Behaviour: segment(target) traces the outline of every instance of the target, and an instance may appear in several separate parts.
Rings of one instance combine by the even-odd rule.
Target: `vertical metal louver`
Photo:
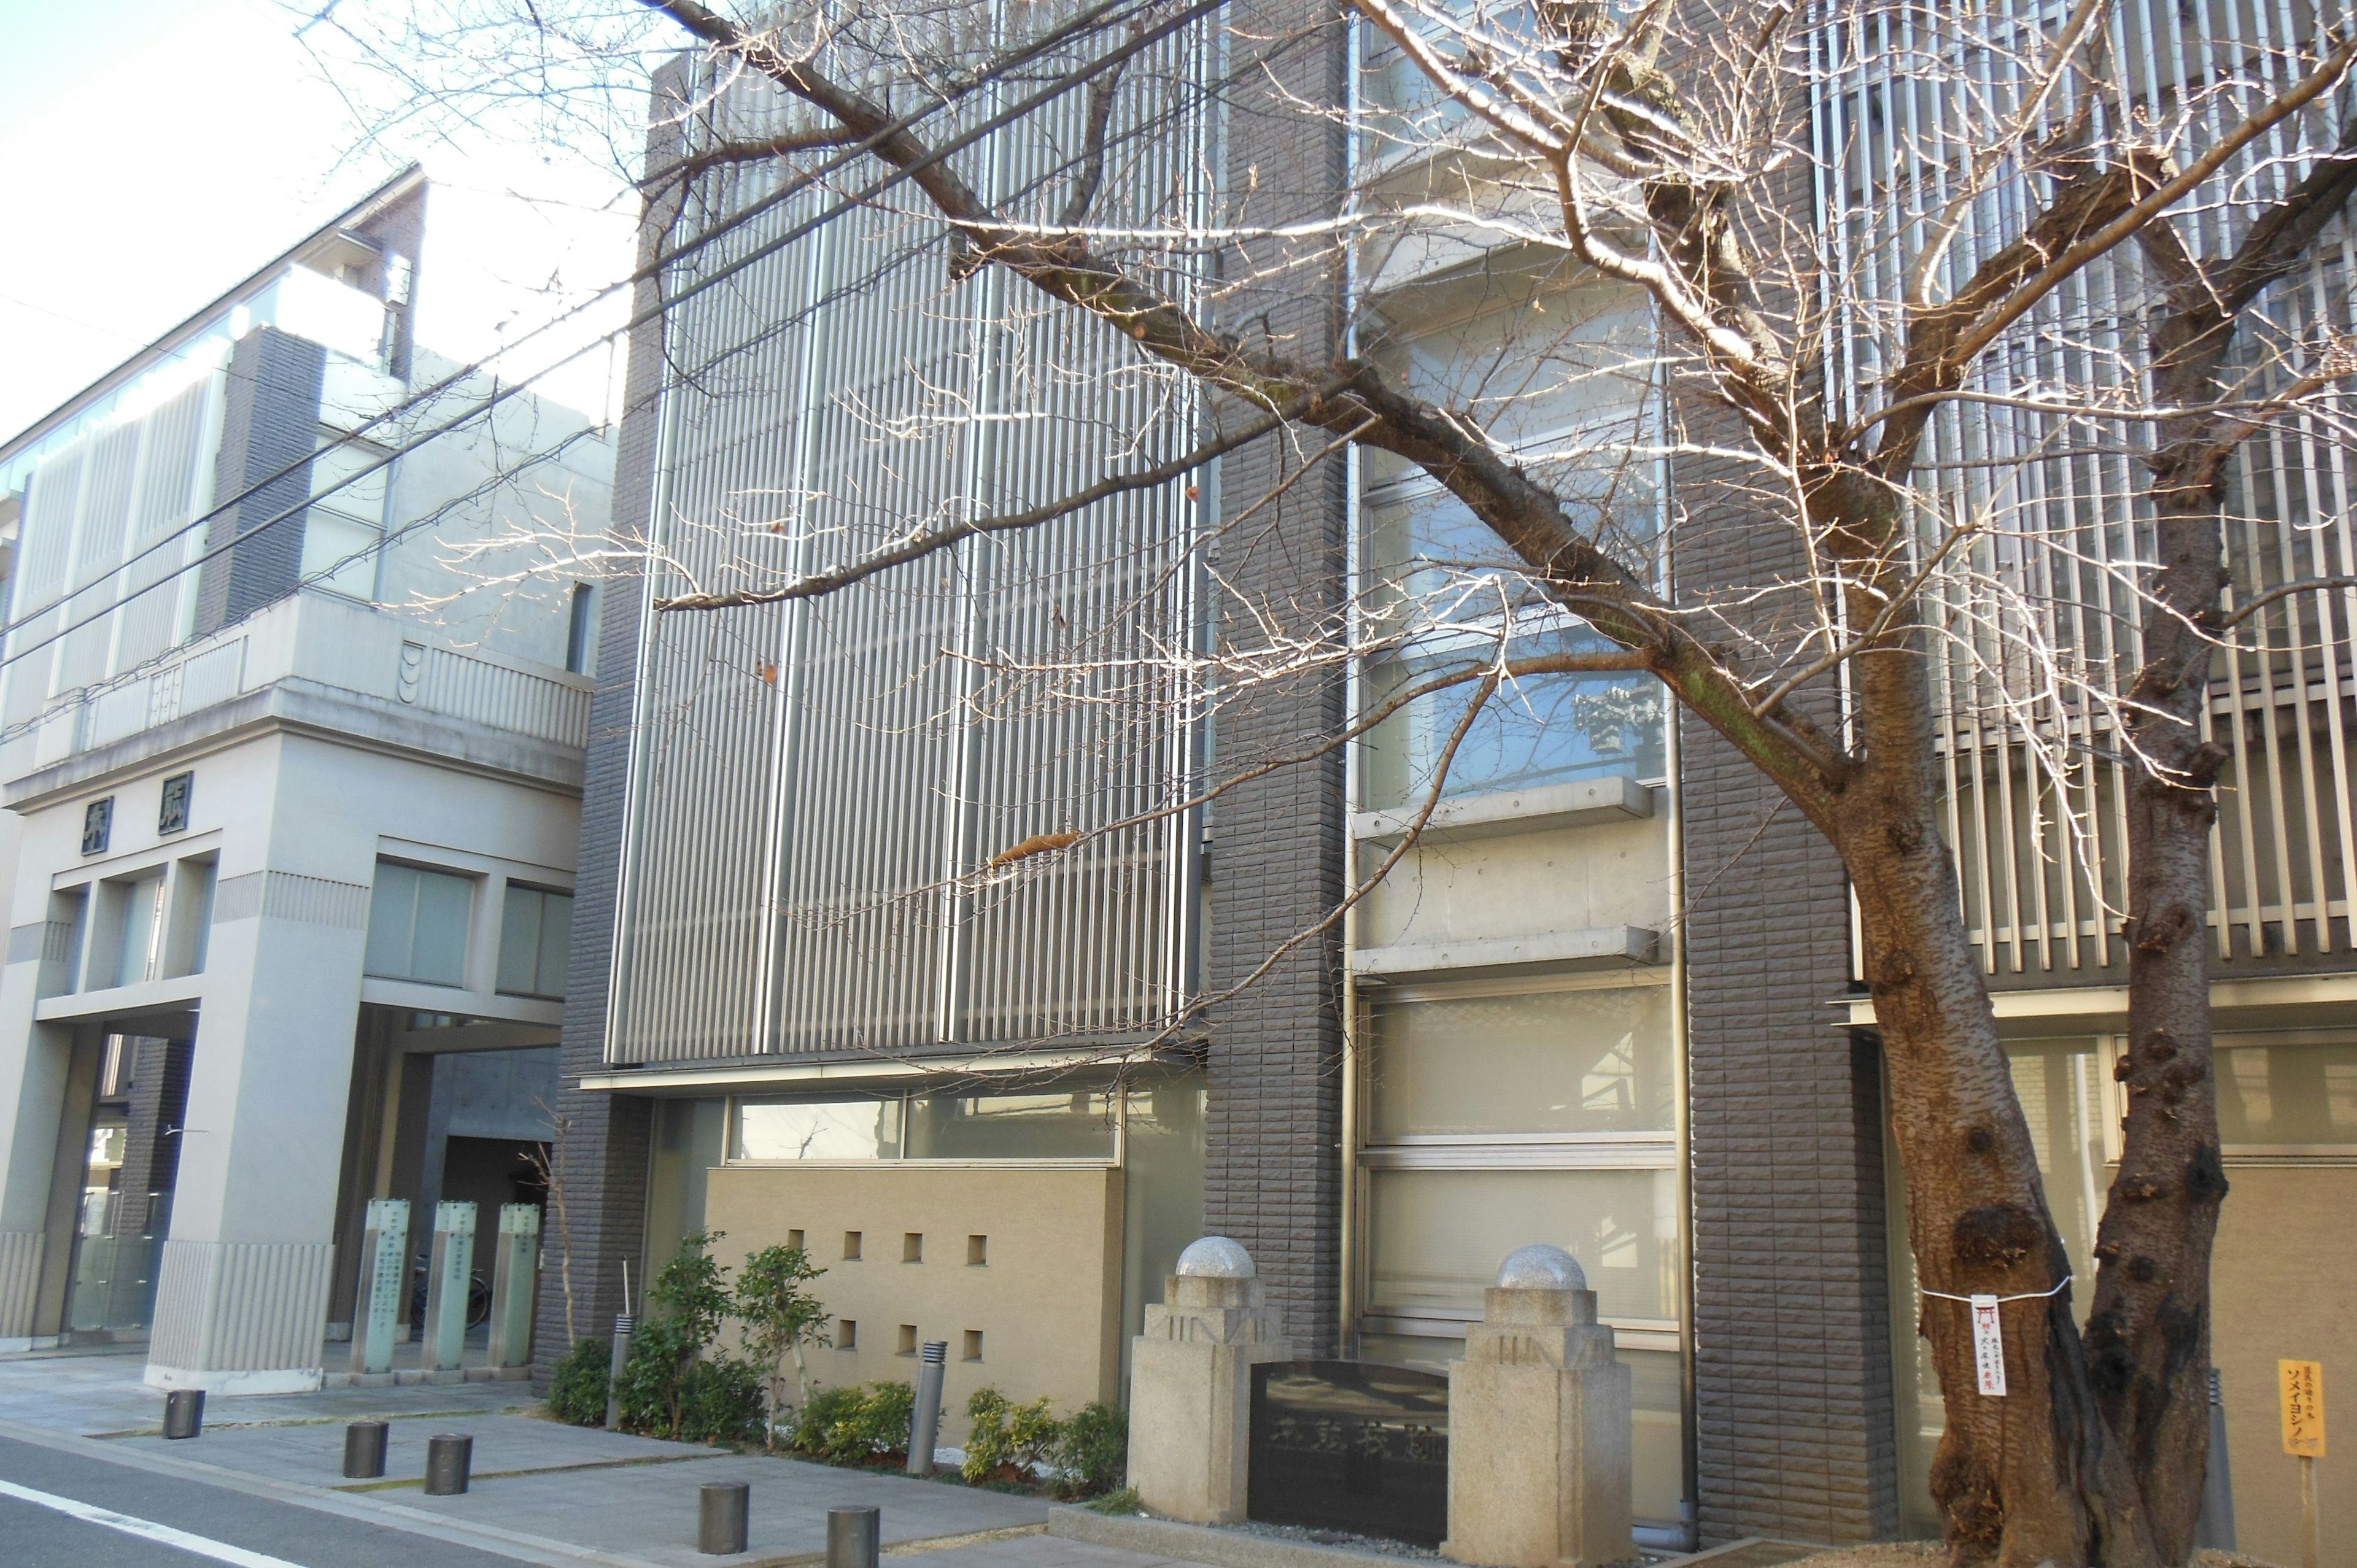
[[[2142,658],[2132,581],[2152,553],[2141,490],[2150,425],[2021,406],[2042,400],[2147,408],[2145,314],[2159,294],[2131,244],[2059,288],[1982,359],[1964,391],[2016,402],[1951,402],[1935,418],[1919,468],[1926,512],[1986,524],[1934,587],[1938,618],[1971,631],[1933,664],[1950,815],[1967,923],[1991,972],[2056,972],[2120,962],[2126,805],[2112,720],[2061,683],[2044,687],[2030,651],[2124,687]],[[1990,153],[1989,129],[2032,107],[2035,69],[2072,8],[2056,0],[2004,0],[1986,6],[1825,3],[1810,37],[1813,124],[1835,417],[1858,412],[1897,337],[1903,283],[1965,168],[1993,157],[1999,173],[1974,200],[1938,280],[1953,293],[1989,252],[2014,237],[2050,178],[2026,159],[2080,109],[2075,81],[2061,81],[2015,147]],[[2357,864],[2349,763],[2357,594],[2324,589],[2279,600],[2247,625],[2248,650],[2217,660],[2207,729],[2232,752],[2213,845],[2216,952],[2222,961],[2348,950]],[[2195,149],[2307,74],[2319,33],[2350,26],[2347,9],[2266,0],[2120,0],[2099,21],[2121,101],[2157,127],[2184,124]],[[2234,603],[2285,581],[2357,572],[2347,424],[2307,416],[2274,422],[2241,446],[2230,474],[2228,551]],[[2286,120],[2226,164],[2177,210],[2196,252],[2219,256],[2337,140],[2341,94]],[[2257,307],[2250,397],[2265,400],[2307,369],[2319,338],[2351,332],[2352,233],[2336,219],[2304,274],[2275,287]]]
[[[648,616],[642,636],[608,1055],[618,1063],[846,1049],[888,1052],[1128,1036],[1165,1019],[1187,986],[1194,845],[1184,816],[1153,819],[982,875],[992,856],[1035,835],[1092,830],[1179,800],[1190,779],[1191,724],[1183,676],[1167,659],[1191,648],[1199,598],[1191,551],[1199,505],[1182,481],[1103,501],[1038,528],[977,539],[818,600]],[[948,233],[906,189],[856,207],[697,291],[831,206],[835,193],[813,188],[780,200],[671,270],[662,427],[650,596],[773,583],[854,558],[929,524],[1039,506],[1105,476],[1172,458],[1199,440],[1194,400],[1111,330],[1051,306],[993,270],[953,283]],[[1110,228],[1201,221],[1203,34],[1178,35],[1131,66],[1114,125],[1114,157],[1094,220]],[[954,157],[960,175],[1016,213],[1049,212],[1083,129],[1081,94],[993,131]],[[775,170],[755,165],[700,180],[683,232],[720,225],[775,195]],[[778,94],[743,83],[717,94],[698,136],[767,137],[794,126]],[[937,144],[1004,107],[1023,87],[1001,83],[944,107],[924,124]],[[1033,83],[1070,70],[1102,36],[1038,66]],[[1173,81],[1189,84],[1182,115],[1163,100]],[[836,189],[877,177],[866,163],[839,176]]]
[[[200,528],[174,535],[210,505],[222,414],[224,376],[216,370],[143,412],[102,424],[43,461],[30,478],[9,618],[13,623],[0,722],[12,728],[38,715],[49,698],[121,675],[172,646],[186,633],[195,578],[180,570],[202,547]]]

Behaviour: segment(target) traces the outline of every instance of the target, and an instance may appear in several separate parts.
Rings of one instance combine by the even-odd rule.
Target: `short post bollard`
[[[385,1473],[389,1427],[386,1422],[380,1420],[360,1420],[349,1423],[346,1430],[342,1472],[343,1477],[364,1479],[382,1478]]]
[[[162,1435],[167,1439],[192,1439],[200,1435],[206,1392],[201,1389],[173,1390],[167,1394]]]
[[[699,1490],[698,1552],[705,1554],[737,1554],[748,1551],[749,1488],[748,1482],[704,1484]]]
[[[826,1568],[878,1568],[880,1542],[880,1512],[877,1507],[830,1508],[828,1514]]]
[[[468,1490],[471,1459],[471,1435],[438,1434],[429,1438],[424,1490],[427,1496],[450,1496],[463,1494]]]
[[[620,1412],[619,1389],[629,1355],[634,1329],[634,1318],[627,1313],[615,1317],[609,1367],[608,1391],[604,1422],[605,1430],[619,1431]]]
[[[926,1342],[921,1348],[921,1360],[912,1404],[910,1436],[905,1469],[909,1475],[931,1477],[934,1472],[936,1446],[945,1369],[947,1342]]]

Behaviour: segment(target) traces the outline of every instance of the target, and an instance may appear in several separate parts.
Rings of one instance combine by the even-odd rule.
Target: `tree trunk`
[[[2157,567],[2142,618],[2145,662],[2134,684],[2127,766],[2129,1027],[2127,1054],[2116,1071],[2127,1097],[2121,1162],[2098,1233],[2096,1301],[2086,1329],[2094,1391],[2109,1425],[2127,1450],[2162,1561],[2181,1563],[2190,1552],[2207,1463],[2211,1255],[2225,1182],[2218,1143],[2207,951],[2211,830],[2217,812],[2213,787],[2227,751],[2201,738],[2224,574],[2220,416],[2212,413],[2164,428],[2164,444],[2153,460]],[[2233,328],[2204,290],[2194,305],[2166,317],[2156,345],[2155,389],[2165,407],[2209,403]]]
[[[1929,1341],[1944,1401],[1945,1426],[1930,1479],[1955,1563],[2151,1568],[2156,1561],[2130,1473],[2094,1402],[2072,1305],[2068,1256],[2050,1214],[2038,1160],[1998,1035],[1982,966],[1964,922],[1954,859],[1943,840],[1929,666],[1933,639],[1921,624],[1902,628],[1856,661],[1855,714],[1866,766],[1844,790],[1830,829],[1859,903],[1865,969],[1883,1040],[1894,1133],[1906,1168],[1910,1244],[1923,1296],[1918,1331]],[[1869,624],[1896,585],[1888,542],[1900,523],[1869,500],[1837,535],[1869,542],[1847,609],[1853,625]],[[1983,1391],[1971,1296],[1996,1296],[2003,1393]]]
[[[1957,1563],[2141,1565],[2153,1561],[2151,1541],[2138,1530],[2134,1484],[2107,1436],[2092,1394],[2065,1278],[2071,1265],[2048,1208],[2033,1144],[2010,1078],[1979,963],[1962,923],[1953,857],[1941,839],[1930,789],[1878,789],[1846,825],[1842,850],[1859,900],[1866,964],[1885,1047],[1894,1131],[1907,1173],[1910,1241],[1923,1297],[1919,1330],[1931,1344],[1947,1415],[1930,1485]],[[1997,1309],[2002,1332],[2004,1395],[1981,1394],[1969,1303],[1974,1294],[2007,1298]]]

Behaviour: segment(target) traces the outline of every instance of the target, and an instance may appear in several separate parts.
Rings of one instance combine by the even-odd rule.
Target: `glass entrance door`
[[[96,1339],[142,1337],[151,1320],[160,1249],[168,1228],[192,1053],[191,1043],[113,1034],[106,1037],[97,1079],[75,1236],[75,1255],[66,1326],[72,1334]]]

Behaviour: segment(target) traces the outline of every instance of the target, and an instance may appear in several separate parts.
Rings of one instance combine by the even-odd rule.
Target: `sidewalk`
[[[168,1443],[160,1436],[163,1394],[140,1384],[145,1355],[138,1351],[38,1353],[0,1359],[0,1431],[10,1436],[310,1506],[535,1563],[671,1568],[809,1563],[823,1554],[826,1509],[839,1506],[877,1506],[887,1554],[923,1553],[927,1568],[1160,1568],[1179,1560],[1045,1534],[1049,1507],[1039,1499],[567,1426],[535,1417],[529,1390],[514,1382],[336,1389],[307,1394],[210,1399],[201,1437]],[[738,1556],[705,1557],[694,1550],[698,1487],[710,1481],[750,1484],[750,1551]],[[426,1498],[421,1490],[425,1440],[446,1431],[473,1435],[472,1488],[461,1497]],[[366,1415],[392,1423],[384,1479],[356,1483],[340,1477],[343,1423]]]

